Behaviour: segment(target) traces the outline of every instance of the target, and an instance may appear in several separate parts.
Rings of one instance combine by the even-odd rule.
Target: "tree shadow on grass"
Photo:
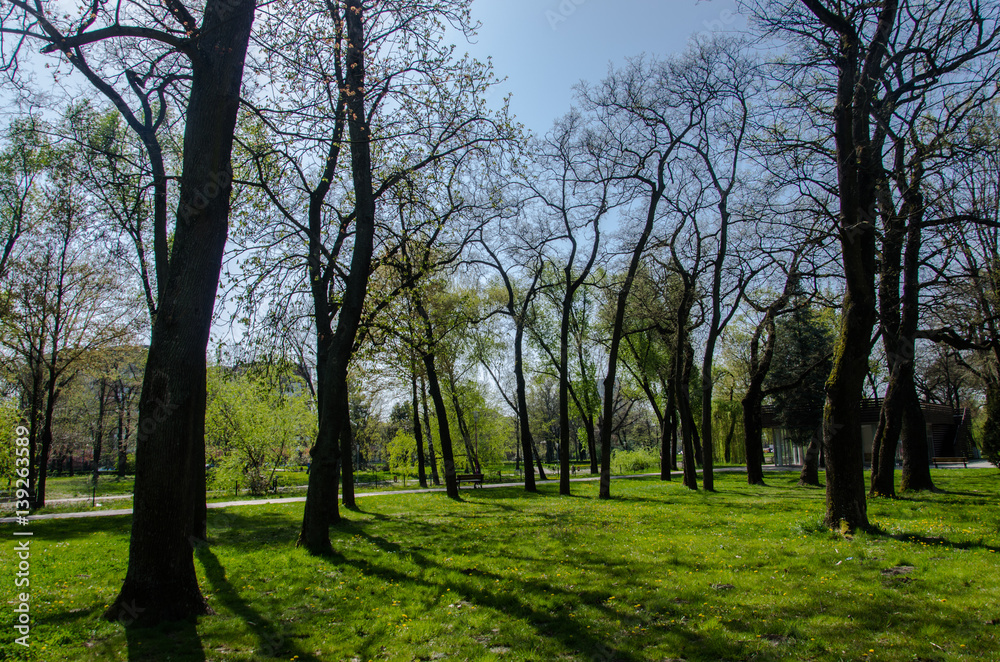
[[[299,649],[293,640],[294,635],[291,626],[286,623],[273,623],[241,597],[226,577],[225,569],[210,548],[206,544],[196,548],[196,555],[203,566],[208,583],[215,589],[215,596],[223,606],[249,626],[258,642],[256,653],[258,657],[270,658],[295,659],[302,662],[320,662],[317,658]]]
[[[615,648],[606,635],[589,629],[584,622],[571,617],[572,608],[566,606],[570,600],[602,611],[607,619],[618,623],[623,631],[648,624],[638,615],[621,611],[621,607],[611,604],[606,592],[581,590],[541,579],[521,579],[516,589],[490,590],[494,581],[511,579],[486,570],[445,566],[427,557],[416,548],[408,548],[367,533],[363,526],[352,527],[352,535],[361,537],[383,551],[393,554],[405,554],[424,572],[431,570],[447,579],[418,578],[397,569],[379,564],[374,557],[348,558],[338,554],[325,560],[335,565],[346,564],[366,576],[377,577],[390,584],[417,584],[433,589],[439,596],[449,589],[457,602],[465,601],[509,615],[524,622],[541,637],[558,641],[564,647],[594,661],[637,662],[640,658],[629,652]],[[671,634],[682,648],[697,647],[705,643],[701,634],[685,629],[679,629]],[[717,642],[711,644],[721,659],[736,659],[744,651],[728,642]],[[518,643],[527,648],[535,646],[529,639]]]
[[[178,662],[204,662],[206,658],[202,643],[197,631],[197,623],[193,620],[169,622],[152,628],[125,626],[125,632],[129,662],[159,662],[163,660],[174,660]]]

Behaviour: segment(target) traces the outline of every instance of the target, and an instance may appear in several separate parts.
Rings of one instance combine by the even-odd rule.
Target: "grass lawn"
[[[796,488],[797,472],[767,474],[768,488],[747,487],[743,474],[718,474],[716,495],[650,479],[615,480],[610,502],[596,499],[597,483],[573,483],[574,497],[559,497],[551,482],[533,496],[515,488],[463,490],[461,503],[439,493],[362,498],[348,522],[332,531],[336,558],[313,558],[293,546],[302,513],[302,503],[209,510],[211,545],[196,552],[201,587],[215,613],[193,623],[140,631],[105,622],[98,617],[117,592],[125,573],[130,517],[31,522],[31,647],[15,646],[10,625],[0,644],[0,659],[52,661],[445,660],[705,660],[850,660],[893,661],[1000,660],[1000,475],[996,470],[952,469],[933,472],[942,493],[869,501],[869,515],[885,532],[847,537],[822,529],[823,490]],[[1,562],[7,602],[13,601],[13,544],[9,526]]]

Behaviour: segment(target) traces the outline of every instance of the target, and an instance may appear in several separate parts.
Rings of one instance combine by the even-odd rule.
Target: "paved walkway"
[[[61,519],[95,517],[127,515],[132,513],[132,508],[75,512],[53,513],[27,516],[29,521],[51,519]],[[221,502],[209,502],[206,508],[213,509],[240,506],[248,506],[304,502],[307,497],[285,497],[281,498],[246,500],[237,500]],[[355,498],[441,492],[447,491],[442,487],[406,490],[391,490],[357,493]],[[483,484],[484,489],[512,487],[524,487],[521,482]],[[764,465],[764,471],[797,471],[800,466],[784,466]],[[627,478],[636,478],[658,476],[659,472],[651,473],[613,476],[611,480]],[[987,468],[992,466],[987,460],[969,460],[969,468]],[[722,473],[745,472],[745,467],[720,467],[713,471]],[[571,482],[584,482],[600,480],[598,475],[578,478],[570,478]],[[19,522],[19,517],[2,517],[0,523],[6,524]],[[58,500],[62,502],[79,501],[89,501],[89,498]],[[102,501],[114,498],[131,498],[131,495],[102,498]],[[551,478],[547,482],[557,482]]]

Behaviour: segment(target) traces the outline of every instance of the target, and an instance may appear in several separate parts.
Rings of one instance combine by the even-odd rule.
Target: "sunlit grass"
[[[315,558],[294,547],[303,505],[268,505],[209,511],[211,546],[196,553],[200,583],[214,613],[191,625],[129,631],[98,618],[119,588],[126,566],[129,517],[32,522],[32,646],[27,651],[4,640],[0,659],[59,660],[667,660],[1000,660],[1000,588],[996,579],[1000,538],[1000,475],[994,470],[947,470],[934,473],[944,492],[870,501],[869,514],[885,533],[843,537],[820,527],[824,490],[796,488],[796,473],[768,474],[768,488],[748,487],[740,474],[718,474],[716,494],[692,493],[679,485],[651,479],[615,480],[612,501],[596,500],[597,483],[574,483],[574,497],[559,497],[550,482],[535,496],[514,488],[462,491],[459,504],[438,493],[361,498],[359,512],[345,511],[348,522],[332,531],[336,558]],[[12,560],[5,552],[2,573],[12,578]]]

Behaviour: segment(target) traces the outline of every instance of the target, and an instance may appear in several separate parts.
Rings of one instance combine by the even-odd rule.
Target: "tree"
[[[604,163],[598,172],[623,187],[634,198],[643,201],[642,224],[637,236],[629,236],[624,252],[630,256],[623,280],[618,288],[615,314],[604,382],[604,394],[615,393],[619,354],[629,293],[661,210],[659,205],[665,198],[672,178],[667,168],[703,116],[704,99],[686,98],[675,90],[675,84],[691,66],[691,58],[656,61],[632,59],[623,69],[611,71],[606,79],[594,87],[580,86],[579,93],[584,110],[592,114],[596,126],[589,144],[600,145]],[[599,498],[610,499],[610,460],[611,426],[604,424],[601,431],[601,473]],[[605,396],[603,404],[603,421],[613,421],[613,399]]]
[[[570,394],[569,339],[573,302],[578,291],[583,287],[595,264],[600,249],[602,221],[616,205],[603,156],[603,146],[591,132],[582,116],[574,111],[557,121],[551,131],[536,147],[538,155],[537,172],[532,174],[526,184],[531,196],[540,206],[540,213],[547,217],[547,234],[555,238],[549,245],[560,252],[559,257],[549,256],[548,263],[554,286],[557,277],[560,296],[557,308],[559,312],[558,360],[552,357],[557,367],[559,406],[559,430],[560,495],[570,495],[570,472],[569,459],[570,437],[569,404]]]
[[[314,436],[316,419],[311,409],[311,399],[301,379],[292,377],[270,384],[251,374],[227,373],[223,368],[210,371],[206,417],[206,439],[210,457],[213,464],[213,483],[219,489],[227,489],[235,484],[245,486],[251,494],[260,495],[274,490],[277,469],[284,464],[297,446],[305,444]]]
[[[47,471],[53,443],[53,423],[56,404],[64,389],[96,350],[131,339],[137,328],[136,313],[120,283],[108,270],[94,247],[85,224],[85,197],[72,180],[72,162],[63,160],[55,172],[42,211],[48,220],[31,236],[30,246],[11,266],[9,277],[9,309],[0,322],[3,327],[0,337],[17,361],[14,370],[19,375],[29,432],[29,488],[34,508],[44,507]]]
[[[757,19],[773,34],[787,35],[802,50],[791,66],[821,76],[835,92],[835,104],[831,112],[822,103],[813,105],[821,113],[829,113],[837,168],[836,195],[840,203],[837,226],[845,277],[843,313],[834,353],[833,368],[827,384],[823,442],[827,466],[827,509],[825,520],[829,526],[868,527],[863,470],[863,452],[859,415],[872,332],[876,318],[876,234],[884,153],[890,127],[885,120],[896,104],[919,98],[922,91],[973,58],[994,52],[998,32],[993,9],[972,5],[957,15],[952,4],[922,3],[905,7],[906,21],[900,19],[900,3],[894,0],[875,3],[840,1],[832,8],[823,0],[783,1],[753,4]],[[956,18],[968,29],[951,30]],[[886,92],[898,88],[899,96]]]
[[[2,246],[0,257],[0,284],[5,281],[9,265],[17,256],[17,243],[29,229],[37,197],[37,189],[53,156],[53,151],[40,125],[40,119],[31,114],[14,121],[8,126],[4,136],[4,146],[0,154],[0,239]]]

